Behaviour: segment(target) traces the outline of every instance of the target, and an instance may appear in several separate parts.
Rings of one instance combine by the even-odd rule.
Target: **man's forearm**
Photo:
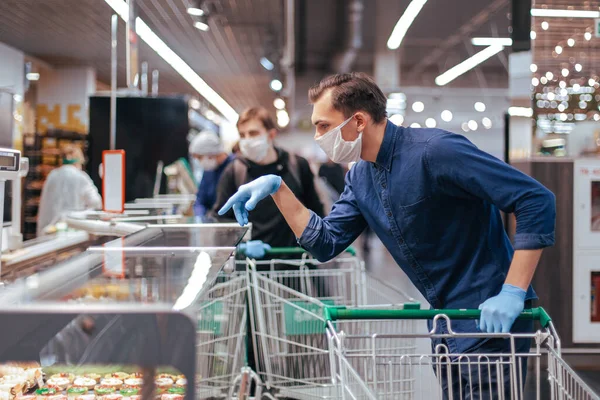
[[[295,196],[286,184],[283,181],[278,191],[272,195],[272,197],[288,224],[298,239],[307,227],[310,217],[310,212]]]
[[[514,253],[513,259],[510,267],[508,273],[505,283],[522,288],[526,292],[532,280],[532,279],[542,253],[542,249],[537,249],[535,250],[516,250]]]

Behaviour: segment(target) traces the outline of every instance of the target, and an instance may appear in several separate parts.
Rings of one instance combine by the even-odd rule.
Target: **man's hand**
[[[237,222],[242,226],[248,224],[248,211],[252,211],[262,199],[277,192],[281,185],[282,181],[281,177],[274,175],[267,175],[258,178],[250,183],[240,186],[238,190],[225,204],[218,212],[219,216],[224,214],[233,208]]]
[[[493,333],[509,333],[515,320],[523,310],[526,291],[518,287],[508,284],[504,284],[500,293],[496,296],[490,298],[480,305],[481,315],[479,323],[479,328],[482,332]]]
[[[240,244],[239,248],[247,257],[255,259],[260,259],[265,257],[267,251],[271,250],[271,246],[265,243],[260,240],[254,240],[244,243]]]

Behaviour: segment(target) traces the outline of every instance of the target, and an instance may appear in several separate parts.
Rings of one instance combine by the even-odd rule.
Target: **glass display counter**
[[[196,399],[216,397],[222,391],[214,377],[240,369],[243,364],[243,334],[246,322],[245,306],[246,286],[242,278],[237,285],[235,276],[218,278],[220,283],[215,284],[219,273],[235,251],[235,246],[245,234],[246,228],[207,226],[174,226],[151,227],[103,247],[90,248],[85,252],[44,272],[17,281],[0,292],[0,326],[11,328],[2,330],[0,348],[0,399],[23,395],[43,396],[48,394],[84,400],[95,398],[115,399],[128,398]]]
[[[178,223],[174,224],[149,225],[144,230],[137,232],[126,237],[109,243],[108,246],[135,247],[141,246],[146,247],[209,247],[236,246],[247,234],[249,228],[241,227],[235,223],[220,224],[190,223]]]

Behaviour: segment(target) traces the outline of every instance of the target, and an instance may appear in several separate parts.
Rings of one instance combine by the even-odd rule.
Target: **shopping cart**
[[[297,247],[280,247],[266,251],[269,260],[251,260],[252,264],[257,272],[270,279],[303,294],[322,301],[326,303],[353,306],[369,304],[391,304],[416,301],[403,292],[367,274],[365,268],[364,261],[357,257],[354,248],[350,247],[339,256],[328,262],[320,262],[312,257],[305,249]],[[248,260],[237,260],[238,270],[246,270],[248,266]],[[244,251],[238,252],[244,256]]]
[[[247,260],[250,277],[250,283],[253,342],[256,350],[257,372],[265,386],[275,397],[299,399],[340,399],[340,387],[334,380],[332,373],[328,341],[325,331],[324,311],[328,306],[343,305],[345,301],[369,303],[369,294],[380,294],[373,297],[374,301],[381,299],[382,293],[389,301],[391,297],[396,305],[390,307],[402,308],[407,304],[412,304],[412,299],[377,280],[366,276],[363,268],[358,275],[356,269],[349,268],[348,276],[336,274],[338,268],[345,269],[338,264],[337,268],[295,271],[257,271],[255,261]],[[307,287],[314,286],[314,279],[325,277],[338,282],[332,287],[353,290],[362,286],[369,280],[369,290],[365,290],[363,294],[346,297],[343,290],[317,298],[293,289],[285,284],[289,274],[297,273]],[[398,321],[398,325],[391,327],[390,333],[403,332],[414,334],[416,327],[413,321]],[[414,339],[407,338],[404,345],[408,351],[414,351]],[[363,390],[368,395],[366,387],[357,376],[355,391]],[[360,276],[361,281],[351,281],[355,276]],[[306,257],[301,262],[309,262]],[[344,286],[343,282],[351,282]]]
[[[196,393],[198,399],[222,398],[228,395],[240,380],[248,378],[248,372],[243,368],[246,363],[246,340],[247,296],[248,288],[246,272],[234,272],[229,274],[221,273],[214,285],[201,300],[197,315],[198,326],[197,333],[197,371],[198,375]]]
[[[543,328],[531,334],[469,334],[453,333],[450,321],[458,319],[479,319],[480,310],[431,310],[379,308],[375,309],[353,309],[333,307],[325,310],[334,384],[341,388],[342,399],[480,399],[571,399],[600,400],[600,396],[594,393],[560,357],[560,341],[550,318],[541,307],[524,311],[519,318],[538,320]],[[507,340],[511,350],[503,353],[472,353],[452,354],[444,343],[437,345],[429,354],[418,354],[407,349],[403,344],[407,337],[417,338],[446,339],[451,337],[458,341],[473,338]],[[395,326],[398,322],[417,319],[433,319],[432,331],[426,334],[404,333],[390,333],[389,326]],[[532,349],[530,353],[517,353],[515,342],[524,339],[531,339]],[[448,330],[446,334],[437,333],[437,326],[443,319]],[[546,384],[542,385],[542,364],[546,364],[547,374]],[[423,382],[419,390],[411,390],[410,385]],[[410,374],[415,380],[408,381],[404,378]],[[365,395],[364,386],[371,392]],[[362,382],[357,382],[357,377],[362,378]]]

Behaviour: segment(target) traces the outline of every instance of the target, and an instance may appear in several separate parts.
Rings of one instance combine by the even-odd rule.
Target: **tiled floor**
[[[403,272],[398,266],[378,239],[374,237],[370,241],[370,252],[365,258],[367,269],[374,276],[379,278],[403,291],[412,297],[421,301],[423,308],[428,308],[429,305]],[[577,371],[577,373],[596,393],[600,393],[600,364],[597,370],[593,370]],[[422,398],[435,398],[435,389],[432,388],[431,382],[437,382],[432,372],[423,377],[417,383],[417,391],[424,391]],[[541,387],[540,392],[540,399],[550,399],[551,397],[547,380],[547,372],[543,371],[540,377]],[[534,375],[530,373],[526,387],[526,399],[535,399],[536,388]],[[428,341],[425,340],[418,343],[418,351],[426,353],[431,351]],[[362,238],[355,244],[361,256],[365,256],[362,252]],[[422,332],[426,332],[426,326],[424,322],[419,328]]]

